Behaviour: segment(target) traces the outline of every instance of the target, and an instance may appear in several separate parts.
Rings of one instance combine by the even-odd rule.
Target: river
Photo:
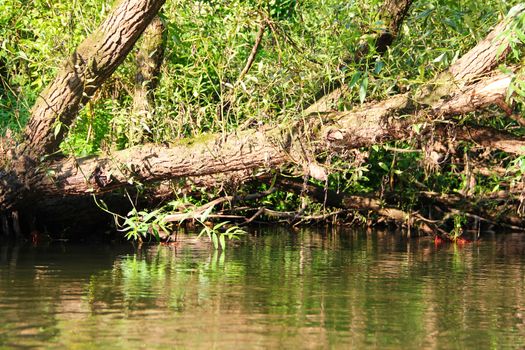
[[[203,349],[268,349],[387,348],[391,349],[452,348],[525,348],[525,234],[482,235],[480,241],[461,245],[445,243],[436,245],[430,238],[408,238],[391,232],[305,229],[295,232],[274,227],[251,233],[221,252],[191,238],[185,238],[178,246],[134,245],[77,245],[58,243],[40,245],[0,246],[0,348],[151,349],[180,348]]]

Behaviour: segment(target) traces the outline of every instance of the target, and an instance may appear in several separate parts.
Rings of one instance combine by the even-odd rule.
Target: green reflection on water
[[[171,347],[194,348],[229,348],[236,346],[247,348],[346,348],[350,347],[411,348],[503,347],[520,348],[525,347],[525,257],[525,236],[507,235],[464,246],[448,245],[435,246],[429,239],[407,239],[391,233],[335,232],[269,230],[244,237],[244,241],[222,253],[189,238],[176,247],[92,247],[64,246],[0,248],[0,347],[29,346],[56,348],[91,348],[95,346],[117,348],[162,348]]]

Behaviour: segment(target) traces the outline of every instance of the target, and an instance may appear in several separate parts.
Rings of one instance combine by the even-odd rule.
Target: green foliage
[[[231,239],[239,239],[239,236],[244,234],[247,232],[235,225],[227,227],[225,231],[221,231],[229,224],[228,220],[217,224],[212,227],[206,225],[202,225],[204,226],[199,235],[200,238],[203,234],[206,234],[213,244],[214,248],[217,249],[221,248],[222,250],[226,249],[226,238]]]
[[[63,59],[69,55],[83,38],[89,33],[93,31],[94,27],[105,14],[111,1],[98,0],[76,1],[34,1],[4,0],[0,3],[0,130],[4,131],[6,126],[14,130],[19,130],[25,123],[29,114],[29,110],[38,95],[54,76]]]
[[[134,207],[128,214],[124,221],[121,231],[125,233],[125,238],[132,240],[139,240],[148,239],[153,236],[158,242],[160,239],[160,235],[161,231],[166,232],[170,232],[165,222],[164,218],[166,214],[161,209],[157,209],[152,211],[144,211],[146,210],[138,211]]]
[[[225,239],[227,238],[231,240],[234,239],[239,239],[239,236],[244,234],[247,232],[235,225],[229,225],[229,221],[224,221],[214,225],[210,227],[206,222],[214,207],[215,206],[211,206],[206,210],[199,216],[195,217],[196,221],[200,223],[203,227],[199,235],[200,238],[203,234],[206,234],[212,243],[215,249],[219,249],[226,250],[226,243]]]
[[[518,1],[468,1],[436,0],[415,2],[394,44],[381,56],[374,50],[375,36],[385,25],[378,15],[382,0],[343,1],[339,0],[260,0],[198,1],[174,0],[166,2],[161,15],[167,29],[167,46],[158,87],[154,93],[155,111],[147,125],[130,114],[134,88],[135,60],[133,51],[104,86],[81,112],[62,147],[63,153],[86,156],[105,150],[120,149],[133,145],[137,124],[148,130],[152,142],[169,143],[210,132],[230,132],[256,121],[269,127],[294,122],[316,97],[338,85],[346,85],[349,91],[340,101],[339,109],[350,109],[359,104],[414,90],[451,64],[482,38]],[[4,0],[0,4],[0,135],[8,129],[19,131],[26,123],[30,108],[43,88],[54,76],[61,63],[106,15],[113,1],[107,0],[66,1],[33,1]],[[414,127],[414,140],[374,146],[349,155],[320,155],[317,160],[328,168],[330,189],[347,193],[390,193],[401,206],[412,206],[415,191],[424,190],[446,193],[462,191],[465,185],[463,156],[471,151],[469,146],[443,156],[450,162],[429,167],[424,151],[412,152],[432,143],[427,135],[420,135],[421,125]],[[126,236],[133,239],[156,236],[163,230],[162,219],[173,207],[169,207],[149,212],[133,210],[124,223]],[[463,116],[453,121],[459,125],[488,125],[523,135],[525,130],[502,114],[490,111]],[[510,37],[512,54],[504,64],[509,66],[523,60],[525,15],[514,21],[506,35]],[[297,194],[277,191],[258,203],[280,211],[296,210],[305,204]],[[522,114],[525,95],[523,72],[518,72],[514,77],[509,100],[517,114]],[[204,233],[219,247],[225,248],[220,240],[241,233],[223,223],[208,228],[201,217]],[[476,176],[475,194],[497,191],[506,179],[499,176]],[[508,159],[506,155],[492,154],[495,162],[513,171],[515,183],[521,179],[521,158]],[[265,25],[265,32],[254,63],[245,75],[241,76],[261,25]],[[357,59],[351,59],[357,51],[365,53]],[[206,201],[207,196],[192,199]],[[503,64],[501,70],[511,71]]]
[[[453,228],[449,235],[450,238],[454,241],[455,241],[462,236],[465,223],[466,223],[466,219],[465,215],[460,214],[456,214],[453,218]]]
[[[289,19],[293,19],[296,15],[297,9],[296,9],[298,5],[297,0],[269,0],[267,3],[268,8],[268,12],[271,18],[279,20]]]
[[[168,46],[158,89],[155,93],[156,105],[154,119],[149,126],[155,142],[165,142],[210,131],[230,131],[252,118],[259,120],[263,116],[266,124],[278,124],[296,116],[319,93],[319,83],[345,83],[352,89],[343,107],[392,94],[419,85],[449,64],[475,42],[483,37],[487,31],[510,6],[494,0],[482,3],[445,1],[416,2],[402,29],[400,37],[384,57],[379,58],[373,49],[373,31],[382,28],[376,14],[382,2],[375,0],[343,2],[337,0],[313,1],[280,0],[264,1],[194,1],[176,0],[167,2],[162,15],[167,27]],[[108,0],[33,2],[6,0],[0,6],[0,61],[8,69],[2,76],[2,104],[0,108],[0,128],[20,129],[26,121],[29,109],[38,94],[54,75],[61,62],[101,20],[107,12],[112,2]],[[102,148],[122,148],[129,145],[135,123],[129,117],[135,65],[133,53],[79,117],[69,137],[69,146],[62,149],[66,152],[72,147],[77,155],[95,154]],[[240,71],[244,68],[260,23],[269,21],[255,62],[246,76],[236,85]],[[364,45],[370,46],[370,52],[359,62],[341,62]]]
[[[156,209],[151,211],[147,210],[138,210],[134,208],[129,212],[122,223],[120,231],[125,233],[125,238],[136,241],[140,241],[153,238],[160,242],[161,236],[169,236],[172,230],[171,226],[166,217],[178,208],[189,207],[189,200],[176,200],[172,201],[162,208]],[[182,220],[193,220],[201,225],[202,229],[197,237],[200,237],[205,234],[213,244],[215,249],[226,250],[226,239],[237,239],[246,232],[236,225],[231,224],[227,221],[223,221],[211,226],[207,219],[212,212],[215,206],[209,206],[205,211],[197,215],[188,209]]]

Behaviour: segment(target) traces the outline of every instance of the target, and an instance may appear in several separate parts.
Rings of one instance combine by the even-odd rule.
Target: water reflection
[[[90,348],[97,346],[116,348],[216,347],[283,348],[376,347],[384,348],[525,347],[525,257],[525,235],[502,235],[464,246],[448,245],[435,246],[429,239],[407,239],[399,235],[383,232],[318,232],[307,230],[298,233],[276,230],[249,235],[246,240],[222,253],[190,240],[176,247],[90,247],[53,245],[46,247],[0,247],[0,346]]]

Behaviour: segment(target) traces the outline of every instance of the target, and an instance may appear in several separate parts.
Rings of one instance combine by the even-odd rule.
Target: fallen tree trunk
[[[250,169],[277,167],[287,162],[299,162],[303,160],[301,154],[303,150],[296,140],[292,140],[292,135],[284,135],[278,130],[266,131],[250,130],[228,136],[212,135],[191,143],[171,146],[153,145],[143,145],[115,152],[106,157],[91,157],[80,159],[73,158],[49,164],[43,171],[38,172],[28,179],[27,185],[39,193],[53,195],[80,195],[88,193],[103,193],[124,186],[168,179],[208,175]],[[338,117],[337,128],[330,126],[323,134],[319,148],[323,148],[324,141],[334,147],[347,149],[373,145],[387,140],[409,138],[415,133],[410,126],[416,122],[423,122],[433,115],[432,109],[424,113],[425,119],[417,114],[407,119],[396,119],[390,114],[406,106],[406,97],[402,96],[377,104],[371,105],[354,112],[333,112],[327,120]],[[489,96],[477,95],[476,99],[486,104],[495,92],[491,90],[487,90]],[[495,143],[495,139],[484,140],[478,137],[479,142],[487,142],[508,149],[510,140],[503,144]],[[464,110],[476,111],[477,105],[469,104],[456,106]],[[454,109],[447,109],[454,115]],[[305,149],[311,146],[304,144]]]
[[[325,126],[322,132],[322,139],[328,142],[332,147],[347,148],[356,148],[383,142],[392,139],[405,139],[415,134],[411,126],[420,123],[430,123],[437,118],[467,113],[475,111],[491,105],[498,105],[505,99],[512,77],[507,74],[497,74],[494,76],[485,78],[456,92],[444,99],[437,98],[431,105],[421,105],[414,101],[409,94],[398,95],[377,103],[370,103],[354,111],[340,112],[331,112],[324,115],[324,119],[335,121],[332,125]]]
[[[310,140],[319,150],[327,145],[334,149],[347,149],[373,145],[387,140],[408,138],[414,135],[411,124],[429,122],[434,118],[474,111],[489,105],[500,103],[505,97],[511,78],[508,74],[499,74],[483,79],[456,91],[445,99],[436,98],[432,106],[420,105],[407,94],[399,95],[377,103],[370,103],[351,111],[327,113],[321,116],[325,126],[317,136],[313,134],[314,124],[305,129],[311,135],[305,135],[304,126],[284,126],[282,130],[260,131],[249,130],[225,137],[221,135],[209,135],[205,139],[194,143],[190,140],[174,147],[155,145],[145,145],[117,152],[107,157],[90,157],[83,159],[68,159],[49,164],[28,176],[24,185],[14,173],[4,175],[4,188],[30,188],[38,193],[68,195],[105,192],[137,182],[141,183],[190,176],[198,176],[264,167],[276,167],[288,162],[303,163],[307,157],[304,150],[312,147],[301,140]],[[475,47],[459,61],[462,67],[473,67],[477,73],[484,72],[496,63],[488,55],[486,61],[480,61],[478,56],[479,48]],[[320,118],[314,114],[309,121],[316,124]],[[470,57],[476,64],[469,64],[465,57]],[[448,71],[458,71],[455,64]],[[493,31],[488,37],[497,36]],[[501,24],[494,30],[502,30]],[[4,197],[2,203],[10,202]],[[483,40],[482,48],[487,44]],[[491,51],[496,56],[496,50]]]
[[[72,158],[49,165],[45,171],[38,172],[28,179],[28,185],[38,193],[52,195],[83,195],[87,193],[104,193],[121,187],[132,186],[137,183],[144,183],[163,180],[231,172],[240,170],[275,167],[284,163],[288,158],[284,149],[277,144],[268,139],[268,135],[262,132],[250,130],[237,135],[232,135],[228,137],[218,137],[214,135],[206,139],[190,144],[175,145],[171,147],[151,144],[134,147],[113,153],[106,157],[90,157],[82,159],[76,159]]]

